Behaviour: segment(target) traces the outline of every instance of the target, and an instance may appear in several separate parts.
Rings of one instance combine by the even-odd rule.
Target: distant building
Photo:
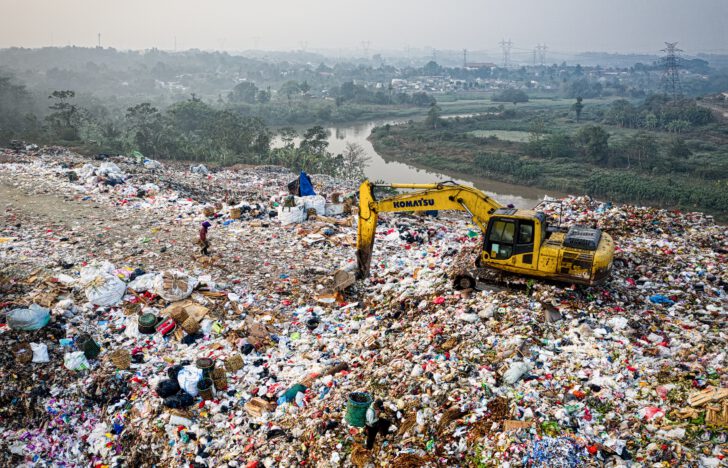
[[[465,64],[465,68],[468,69],[492,69],[497,67],[497,65],[493,63],[487,62],[469,62]]]

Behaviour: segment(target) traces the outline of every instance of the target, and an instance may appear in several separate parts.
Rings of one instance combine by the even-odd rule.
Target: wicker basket
[[[109,357],[113,364],[119,369],[124,370],[129,368],[131,363],[131,356],[130,352],[126,349],[117,349],[110,353]]]
[[[172,310],[169,315],[174,321],[181,325],[189,318],[189,315],[185,309],[181,307],[179,307]]]
[[[241,209],[239,208],[234,208],[230,209],[230,218],[233,219],[239,219],[241,216]]]
[[[15,357],[17,362],[21,364],[26,364],[31,362],[33,358],[33,353],[30,344],[25,342],[22,342],[15,345],[14,350]]]
[[[193,334],[197,333],[200,329],[200,325],[198,321],[192,317],[188,317],[182,324],[182,328],[189,334]]]
[[[230,356],[226,359],[224,364],[226,370],[232,373],[237,371],[243,368],[244,364],[243,358],[239,353],[234,355]]]
[[[224,376],[223,378],[213,380],[214,386],[217,391],[224,391],[228,389],[228,384],[227,380]]]
[[[211,378],[214,380],[221,379],[225,379],[226,378],[226,374],[225,370],[221,367],[216,367],[212,370],[211,374]]]

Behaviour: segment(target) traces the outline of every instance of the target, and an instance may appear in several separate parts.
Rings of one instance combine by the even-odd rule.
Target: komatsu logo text
[[[425,198],[417,200],[399,201],[394,201],[393,204],[394,208],[412,208],[421,207],[434,206],[435,204],[434,199],[423,199]]]

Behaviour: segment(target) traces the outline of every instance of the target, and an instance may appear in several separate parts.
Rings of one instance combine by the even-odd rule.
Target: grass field
[[[470,135],[480,138],[496,137],[501,140],[525,143],[529,141],[530,133],[523,131],[492,130],[476,130],[467,133]]]

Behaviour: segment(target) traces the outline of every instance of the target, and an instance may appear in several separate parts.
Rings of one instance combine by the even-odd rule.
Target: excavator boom
[[[384,186],[392,188],[419,190],[416,192],[406,193],[378,200],[374,198],[373,189],[375,185],[368,181],[364,181],[360,187],[358,231],[357,244],[357,263],[360,277],[368,277],[373,246],[379,212],[392,212],[446,210],[466,211],[471,217],[473,222],[485,232],[490,215],[496,210],[503,207],[499,203],[478,190],[473,188],[456,184],[452,182],[445,182],[433,184],[388,184]]]

